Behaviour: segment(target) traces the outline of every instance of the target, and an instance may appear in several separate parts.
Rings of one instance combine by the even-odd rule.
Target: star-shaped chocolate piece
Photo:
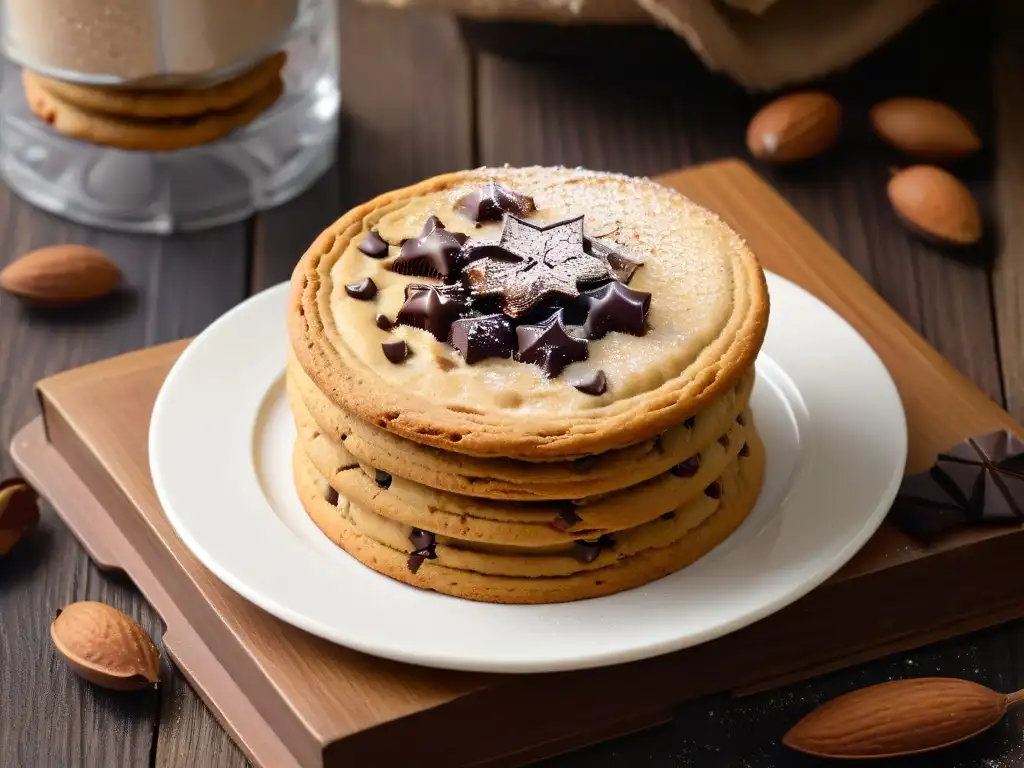
[[[584,247],[589,253],[605,262],[608,266],[610,275],[617,280],[627,285],[636,271],[643,263],[642,259],[624,251],[613,248],[603,241],[591,238],[584,238]]]
[[[468,310],[468,303],[462,286],[441,286],[410,284],[405,291],[406,299],[396,318],[396,324],[410,326],[426,330],[443,342],[447,340],[450,328],[457,319]]]
[[[1024,522],[1024,442],[1005,429],[970,438],[939,454],[934,466],[927,471],[904,479],[890,513],[894,523],[913,536],[928,542],[958,525],[987,523],[1016,524]]]
[[[646,317],[649,311],[651,300],[651,293],[634,290],[617,281],[613,281],[586,293],[579,300],[586,308],[586,319],[583,325],[584,333],[589,340],[600,339],[609,332],[616,331],[638,336],[646,335]]]
[[[426,221],[419,236],[402,243],[399,254],[391,264],[390,269],[399,274],[425,277],[446,278],[454,272],[457,259],[467,238],[464,234],[449,232],[436,216],[430,216]]]
[[[561,312],[556,312],[550,319],[539,325],[523,325],[516,329],[518,344],[518,360],[539,366],[546,377],[551,378],[557,377],[568,364],[588,359],[588,344],[586,340],[576,338],[568,333],[561,319]]]
[[[609,267],[604,261],[589,254],[583,249],[583,216],[544,226],[530,224],[512,215],[505,215],[499,241],[468,248],[465,257],[465,277],[476,295],[502,295],[502,311],[512,317],[518,317],[552,294],[573,298],[579,295],[578,283],[592,282],[609,278]]]
[[[504,214],[509,213],[521,218],[537,210],[533,198],[514,191],[496,182],[488,182],[457,200],[455,206],[457,210],[474,222],[501,221]]]
[[[467,364],[473,364],[490,357],[509,358],[517,347],[517,338],[514,321],[501,313],[481,316],[468,317],[457,320],[452,324],[448,339],[449,343],[459,351]]]

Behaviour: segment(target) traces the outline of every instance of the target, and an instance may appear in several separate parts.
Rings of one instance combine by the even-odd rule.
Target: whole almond
[[[34,490],[23,481],[17,478],[11,478],[0,482],[0,557],[6,555],[24,535],[29,530],[37,524],[39,519],[38,498]]]
[[[159,681],[159,651],[144,630],[130,618],[113,607],[99,602],[84,601],[71,604],[58,613],[51,625],[51,638],[56,648],[76,674],[93,683],[106,688],[123,691],[138,690],[152,686]]]
[[[965,680],[946,678],[922,678],[887,682],[854,691],[826,703],[803,718],[783,738],[783,743],[795,750],[819,757],[840,758],[892,757],[938,749],[970,738],[998,723],[1007,711],[1007,697],[984,686]]]
[[[937,160],[960,158],[977,152],[982,146],[981,139],[968,119],[955,109],[937,101],[919,98],[894,98],[876,104],[870,111],[870,121],[877,134],[886,142],[909,155],[925,159]]]
[[[897,213],[909,228],[925,237],[945,245],[964,246],[974,244],[981,239],[983,232],[982,218],[977,203],[966,186],[945,170],[933,166],[920,165],[907,168],[894,174],[888,183],[887,192],[890,201]]]
[[[97,299],[107,294],[120,282],[122,275],[118,267],[98,250],[84,245],[64,244],[45,247],[25,254],[0,271],[0,288],[30,303],[45,305],[60,305],[73,304]]]
[[[817,156],[835,144],[838,137],[842,112],[839,102],[829,94],[817,91],[803,91],[789,94],[773,101],[761,108],[749,122],[746,137],[747,147],[754,157],[774,163],[789,163]]]

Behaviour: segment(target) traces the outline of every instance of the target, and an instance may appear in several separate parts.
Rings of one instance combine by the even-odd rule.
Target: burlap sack
[[[844,68],[886,41],[927,9],[936,0],[363,0],[368,3],[439,8],[473,19],[535,21],[559,24],[661,24],[682,37],[710,68],[724,73],[751,90],[772,90],[792,85]]]

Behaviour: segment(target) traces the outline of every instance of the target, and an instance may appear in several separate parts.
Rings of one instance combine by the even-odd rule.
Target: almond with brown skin
[[[6,555],[28,531],[38,523],[39,517],[37,493],[18,477],[0,481],[0,557]]]
[[[102,253],[86,245],[63,244],[45,247],[25,254],[0,271],[0,288],[30,303],[41,305],[69,305],[97,299],[109,293],[123,278],[120,269]]]
[[[76,674],[93,683],[106,688],[123,691],[140,690],[155,685],[159,680],[159,651],[144,630],[129,617],[111,606],[98,602],[84,601],[71,604],[57,614],[51,625],[51,638],[56,648]]]
[[[905,224],[918,234],[944,245],[965,246],[975,244],[981,239],[983,232],[982,218],[977,203],[966,186],[948,172],[935,166],[919,165],[910,167],[895,173],[889,181],[887,191],[890,202]]]
[[[775,100],[766,105],[754,115],[747,128],[746,141],[748,149],[754,157],[773,163],[789,163],[817,156],[834,145],[838,137],[842,113],[840,103],[829,94],[818,91],[802,91],[792,93]]]
[[[803,718],[783,738],[783,743],[795,750],[819,757],[842,758],[895,757],[934,750],[966,740],[988,729],[1000,721],[1006,712],[1009,697],[971,681],[948,678],[922,678],[887,682],[854,691],[826,703]]]
[[[924,159],[939,160],[965,157],[980,150],[982,142],[971,122],[958,111],[940,102],[921,98],[894,98],[876,104],[870,111],[870,121],[876,133],[886,142],[909,155]]]

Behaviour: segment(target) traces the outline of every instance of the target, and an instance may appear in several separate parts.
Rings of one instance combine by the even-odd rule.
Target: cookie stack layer
[[[318,238],[294,269],[289,310],[288,396],[298,430],[293,455],[296,487],[308,514],[324,533],[365,565],[408,584],[474,600],[516,603],[562,602],[613,593],[652,581],[695,561],[733,532],[756,504],[765,462],[749,401],[769,309],[762,269],[739,237],[717,217],[671,190],[645,180],[559,168],[499,168],[448,174],[379,197],[347,213]]]
[[[63,135],[95,144],[128,150],[167,151],[210,143],[252,122],[274,104],[284,91],[281,72],[285,62],[285,54],[277,53],[233,79],[202,89],[134,89],[90,86],[53,79],[28,70],[22,71],[22,82],[27,102],[33,113]]]

